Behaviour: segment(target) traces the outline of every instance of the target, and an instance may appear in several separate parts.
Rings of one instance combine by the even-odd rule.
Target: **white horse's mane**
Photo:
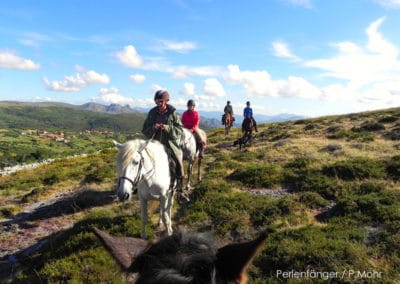
[[[120,145],[119,150],[119,152],[117,156],[117,171],[119,175],[120,175],[123,169],[130,163],[131,163],[135,153],[139,152],[145,149],[146,147],[146,152],[147,152],[151,160],[154,160],[154,147],[151,146],[155,144],[146,140],[140,139],[134,139],[136,140],[131,140],[126,142],[126,143]]]

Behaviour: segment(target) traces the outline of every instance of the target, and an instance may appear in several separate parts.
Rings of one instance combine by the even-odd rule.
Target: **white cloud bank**
[[[134,105],[134,101],[132,98],[128,98],[121,95],[119,89],[113,87],[111,88],[101,88],[99,92],[98,96],[92,98],[92,101],[95,102],[105,104],[111,104],[128,105],[132,106]]]
[[[303,67],[320,71],[317,77],[329,79],[332,83],[322,86],[315,85],[310,81],[300,76],[289,76],[285,79],[273,79],[270,73],[265,70],[241,70],[238,65],[228,65],[225,77],[226,81],[232,84],[238,84],[242,86],[249,97],[287,97],[336,101],[340,100],[347,101],[352,100],[360,104],[360,109],[373,103],[376,108],[388,107],[400,104],[400,73],[399,48],[385,38],[378,30],[386,18],[382,17],[371,23],[366,29],[367,40],[364,46],[350,41],[337,42],[330,45],[337,51],[333,57],[307,60],[300,58],[291,51],[287,43],[275,40],[272,44],[273,55],[298,63]]]
[[[48,90],[59,92],[77,92],[83,88],[89,85],[98,84],[109,84],[111,79],[105,74],[100,74],[92,70],[89,71],[78,73],[73,76],[66,76],[63,81],[50,81],[45,77],[43,80]]]
[[[0,68],[14,69],[21,70],[36,70],[40,68],[40,64],[36,63],[32,60],[21,57],[11,52],[7,51],[0,51]]]

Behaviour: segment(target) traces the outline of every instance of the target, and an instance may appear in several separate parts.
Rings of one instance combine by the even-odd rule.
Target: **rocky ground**
[[[77,197],[85,195],[101,194],[104,202],[108,203],[112,201],[114,197],[111,192],[96,192],[84,188],[80,188],[58,194],[50,199],[25,205],[24,210],[13,218],[5,220],[0,220],[0,283],[9,281],[18,270],[20,265],[18,261],[21,257],[25,257],[33,253],[42,247],[47,241],[50,236],[58,233],[71,227],[82,215],[82,208],[77,207],[75,201]]]

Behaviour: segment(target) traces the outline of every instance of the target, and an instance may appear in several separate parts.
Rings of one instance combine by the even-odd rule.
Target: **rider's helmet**
[[[247,101],[246,104],[247,105],[249,106],[250,105],[250,101]]]
[[[191,99],[189,100],[188,100],[187,104],[188,108],[189,106],[193,106],[194,108],[195,104],[195,101]]]
[[[169,101],[169,95],[168,91],[164,90],[157,90],[155,93],[154,97],[154,101],[156,101],[160,99],[162,99],[166,101]]]
[[[227,104],[230,104],[232,102],[228,101],[227,100]]]

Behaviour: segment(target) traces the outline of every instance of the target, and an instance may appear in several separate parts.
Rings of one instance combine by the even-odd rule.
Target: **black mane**
[[[212,237],[207,234],[187,234],[180,233],[164,238],[149,248],[146,252],[139,256],[129,269],[132,272],[141,272],[136,283],[197,283],[202,284],[211,283],[215,283],[215,265],[217,250]]]

